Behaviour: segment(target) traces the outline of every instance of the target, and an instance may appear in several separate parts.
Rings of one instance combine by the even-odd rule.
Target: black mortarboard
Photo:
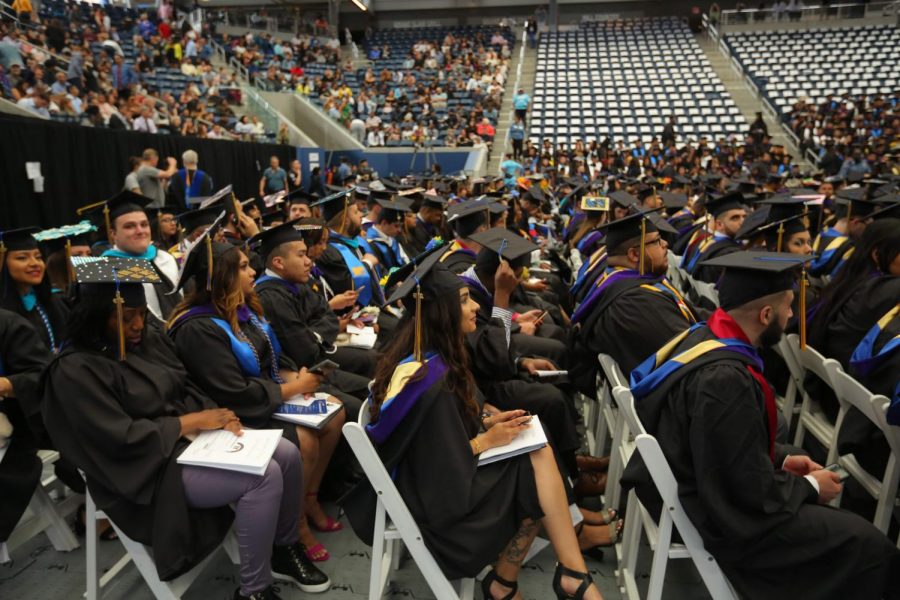
[[[213,242],[213,237],[225,218],[225,212],[200,236],[190,248],[184,258],[181,272],[173,293],[179,290],[191,279],[196,278],[198,287],[204,280],[207,291],[211,289],[213,266],[214,260],[229,251],[239,247],[228,243]]]
[[[285,221],[286,217],[284,211],[279,207],[277,206],[261,214],[261,221],[263,226],[269,228],[276,227]]]
[[[423,265],[429,257],[436,253],[440,253],[441,258],[449,246],[438,239],[428,244],[429,247],[421,253],[410,259],[410,261],[404,265],[391,271],[384,285],[384,290],[387,292],[399,283],[407,279],[419,265]]]
[[[638,184],[635,188],[635,193],[638,199],[641,201],[651,196],[655,195],[656,192],[654,187],[646,184]]]
[[[290,205],[295,204],[309,204],[316,201],[320,198],[318,194],[308,192],[301,188],[296,188],[284,196],[284,201]]]
[[[894,194],[881,196],[878,199],[882,207],[869,214],[868,216],[873,219],[894,218],[900,218],[900,195]]]
[[[855,193],[857,190],[847,190],[854,192],[851,197],[847,195],[840,195],[836,197],[835,202],[836,204],[847,207],[846,218],[849,220],[853,218],[863,217],[867,217],[880,208],[883,196],[877,199],[877,201],[869,200],[862,197],[864,194]]]
[[[145,212],[146,205],[152,202],[151,198],[124,189],[116,195],[109,199],[78,208],[76,212],[79,216],[86,215],[96,223],[105,227],[108,237],[113,222],[120,216],[133,212]]]
[[[627,215],[620,219],[600,225],[597,229],[605,232],[607,248],[611,251],[619,250],[622,245],[632,240],[638,239],[643,246],[645,234],[660,231],[665,231],[669,233],[677,233],[677,231],[662,219],[656,219],[652,216],[659,216],[657,210],[644,210]],[[642,262],[644,253],[641,251]]]
[[[423,194],[423,206],[427,206],[433,208],[441,210],[445,209],[448,202],[446,198],[438,195],[428,194]]]
[[[71,263],[80,299],[97,298],[110,302],[115,305],[117,323],[119,360],[126,359],[126,343],[124,329],[124,307],[141,308],[146,306],[146,301],[143,284],[155,284],[163,281],[154,263],[144,259],[109,257],[71,257]]]
[[[802,197],[782,194],[770,198],[758,201],[757,204],[771,206],[769,222],[780,221],[792,217],[801,216],[807,212],[805,205],[806,199]]]
[[[479,199],[475,200],[468,200],[451,206],[447,211],[447,222],[460,237],[467,237],[481,225],[488,223],[489,219],[488,214],[490,210],[490,203],[484,199]]]
[[[670,187],[676,186],[679,187],[684,187],[691,186],[693,182],[691,178],[680,175],[675,175],[672,179],[672,184],[671,182]]]
[[[382,208],[378,215],[378,221],[388,221],[394,223],[403,221],[405,213],[410,212],[412,203],[409,199],[398,197],[393,200],[379,198],[375,199]]]
[[[688,198],[686,194],[667,192],[659,192],[658,194],[662,201],[665,208],[673,210],[679,210],[685,207],[688,201]]]
[[[769,215],[772,209],[771,205],[763,205],[748,214],[735,236],[736,240],[750,239],[762,233],[761,229],[767,224]]]
[[[785,251],[785,243],[789,237],[795,234],[807,231],[807,227],[803,218],[804,214],[799,213],[776,220],[770,214],[770,221],[759,230],[764,233],[766,238],[766,246],[770,251],[777,252]]]
[[[294,227],[300,219],[295,219],[261,232],[257,234],[248,240],[248,245],[250,249],[258,253],[264,262],[266,262],[270,254],[281,245],[289,242],[304,241],[302,234]]]
[[[222,215],[224,208],[219,205],[188,211],[177,215],[178,221],[186,234],[189,234],[200,227],[208,227],[214,223],[219,216]]]
[[[38,228],[34,227],[27,227],[19,229],[0,231],[0,272],[5,268],[5,257],[7,252],[39,249],[39,245],[33,234],[38,233]]]
[[[209,196],[199,197],[191,197],[188,202],[192,205],[196,205],[200,208],[205,208],[214,205],[226,197],[231,195],[233,192],[233,185],[228,185]]]
[[[521,197],[525,200],[539,204],[543,203],[546,199],[545,195],[541,189],[539,184],[535,183],[529,187],[528,191],[524,193]]]
[[[483,246],[476,259],[476,268],[494,271],[499,265],[501,257],[509,262],[513,269],[528,266],[531,261],[530,253],[539,248],[536,244],[506,229],[495,228],[471,235],[469,239]]]
[[[311,204],[310,207],[321,206],[322,214],[326,221],[329,221],[342,212],[348,206],[354,188],[338,188],[338,191]]]
[[[710,198],[705,201],[705,208],[711,214],[716,217],[728,211],[745,207],[743,195],[739,192],[731,192],[714,198]]]
[[[623,190],[620,190],[609,193],[609,198],[621,206],[626,208],[630,207],[638,202],[637,197]]]
[[[698,263],[704,266],[725,268],[724,273],[718,283],[718,290],[720,307],[727,311],[744,305],[754,300],[773,294],[793,289],[797,279],[795,269],[802,267],[804,263],[812,259],[812,256],[803,256],[787,253],[759,252],[743,252],[739,251],[726,254]]]

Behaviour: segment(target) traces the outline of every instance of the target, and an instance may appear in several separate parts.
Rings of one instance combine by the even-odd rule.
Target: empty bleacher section
[[[801,148],[811,150],[820,158],[823,148],[829,140],[839,144],[844,136],[854,137],[852,145],[881,154],[891,143],[891,121],[897,118],[900,100],[900,30],[894,25],[870,25],[862,27],[852,27],[729,33],[725,38],[726,44],[740,66],[790,130],[797,134]]]
[[[681,20],[673,18],[620,20],[583,24],[577,30],[544,35],[540,44],[535,78],[533,111],[530,121],[530,138],[537,143],[547,138],[557,143],[608,138],[631,141],[639,138],[646,143],[660,134],[670,115],[677,117],[676,132],[681,142],[702,137],[717,139],[733,134],[741,135],[749,128],[746,120],[712,69],[689,29]]]

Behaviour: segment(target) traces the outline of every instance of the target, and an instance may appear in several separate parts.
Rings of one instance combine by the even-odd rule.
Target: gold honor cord
[[[784,222],[782,221],[779,225],[777,235],[777,247],[776,252],[782,252],[783,239],[784,233]]]
[[[799,285],[799,325],[800,347],[801,351],[806,349],[807,330],[806,315],[806,291],[808,283],[805,265],[801,272],[801,277]]]
[[[639,273],[642,277],[645,273],[645,251],[646,229],[646,220],[641,216],[641,228],[640,251],[639,269]]]
[[[104,203],[103,213],[106,230],[107,240],[111,243],[110,235],[112,229],[110,215],[110,211],[108,205]]]
[[[65,249],[66,255],[67,279],[67,283],[71,284],[75,282],[75,271],[72,262],[71,240],[67,237]]]
[[[421,292],[421,286],[417,281],[416,291],[414,292],[416,313],[415,320],[414,349],[414,361],[421,363],[423,359],[422,350],[422,313],[421,315],[423,294]]]
[[[206,287],[208,292],[212,292],[213,266],[213,254],[212,239],[210,234],[208,233],[206,237],[206,247],[208,264],[207,273],[207,282]]]
[[[114,266],[113,271],[116,288],[116,292],[113,302],[116,307],[116,317],[118,337],[119,355],[119,360],[124,361],[126,357],[125,337],[124,326],[124,300],[120,292],[120,281],[118,275],[118,271]]]

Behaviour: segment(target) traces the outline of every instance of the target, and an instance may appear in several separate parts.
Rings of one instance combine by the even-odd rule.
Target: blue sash
[[[703,241],[698,247],[696,252],[690,258],[687,263],[686,269],[688,273],[693,274],[693,272],[701,258],[711,246],[717,242],[732,239],[727,236],[718,233]]]
[[[367,267],[351,247],[341,242],[329,242],[331,246],[339,252],[352,278],[354,290],[361,291],[359,294],[359,304],[363,306],[370,306],[373,296],[372,284]],[[348,242],[351,241],[334,234],[335,238]]]
[[[832,228],[828,228],[817,237],[815,245],[816,249],[821,251],[810,264],[810,270],[813,272],[821,272],[826,268],[830,261],[834,259],[836,252],[846,243],[849,238]],[[840,258],[831,271],[823,274],[834,275],[844,263],[846,258],[846,253],[845,256]]]
[[[605,264],[606,254],[606,249],[603,247],[597,250],[590,256],[589,260],[583,262],[578,271],[575,281],[572,286],[570,291],[574,295],[578,294],[582,287],[588,279],[595,269]]]
[[[865,376],[881,365],[887,358],[900,349],[900,334],[891,339],[875,354],[874,347],[878,337],[887,325],[900,314],[900,304],[879,320],[869,331],[856,348],[851,356],[850,363],[860,375]],[[887,414],[887,421],[893,425],[900,425],[900,381],[898,381],[894,388]]]

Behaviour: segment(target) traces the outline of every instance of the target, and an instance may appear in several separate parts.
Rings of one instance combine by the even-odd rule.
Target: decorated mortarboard
[[[579,206],[582,211],[591,212],[608,212],[610,208],[610,199],[605,196],[586,195],[581,198]]]
[[[624,244],[632,240],[639,240],[635,245],[640,248],[640,255],[639,272],[644,275],[644,249],[646,241],[646,235],[649,233],[662,231],[670,233],[678,233],[675,229],[666,222],[659,214],[659,208],[649,210],[638,210],[620,219],[599,225],[597,229],[605,232],[606,245],[609,250],[617,250]]]
[[[43,246],[47,255],[53,254],[60,251],[66,251],[67,281],[72,284],[75,276],[71,264],[72,253],[71,248],[76,245],[85,246],[90,246],[93,233],[99,229],[89,220],[84,220],[77,224],[69,225],[43,230],[34,234],[34,238]]]
[[[233,185],[228,185],[209,196],[203,197],[192,197],[188,200],[191,205],[195,205],[201,208],[205,208],[214,205],[229,196],[233,195]]]
[[[401,197],[410,197],[416,199],[422,199],[420,198],[426,190],[420,187],[411,187],[413,188],[403,189],[398,191],[397,195]]]
[[[39,229],[35,227],[26,227],[12,230],[0,231],[0,272],[5,268],[5,257],[7,252],[15,251],[34,250],[39,248],[38,240],[35,239],[34,234],[38,233]]]
[[[94,298],[107,299],[115,306],[118,337],[118,348],[119,360],[126,360],[126,342],[124,328],[124,307],[141,308],[146,306],[146,301],[143,284],[160,284],[163,280],[153,262],[142,259],[113,257],[71,257],[70,262],[80,298]]]
[[[539,249],[539,246],[509,230],[502,228],[494,228],[485,231],[473,234],[468,238],[481,245],[482,249],[476,259],[476,266],[481,266],[493,271],[499,264],[501,258],[508,261],[512,268],[528,266],[531,261],[530,256],[533,251]]]
[[[799,287],[799,317],[801,349],[805,349],[806,339],[806,323],[803,317],[806,313],[806,289],[808,284],[804,265],[815,257],[788,253],[764,252],[743,252],[739,251],[718,256],[698,263],[705,266],[724,268],[724,273],[718,283],[719,304],[722,309],[728,311],[769,295],[794,289],[798,268],[801,272]]]
[[[287,243],[300,241],[304,241],[302,233],[294,227],[298,224],[299,219],[295,219],[270,228],[257,234],[248,240],[248,247],[252,250],[258,253],[264,262],[268,260],[269,255],[281,245]]]
[[[659,192],[658,194],[665,208],[673,210],[679,210],[687,205],[688,199],[686,194],[667,192]]]
[[[716,217],[730,210],[745,208],[745,198],[741,193],[734,191],[717,197],[709,198],[705,201],[705,208],[711,214]]]
[[[284,190],[280,190],[276,192],[262,197],[263,204],[267,207],[271,207],[284,202],[288,193]]]
[[[346,207],[350,203],[350,199],[354,188],[341,188],[338,192],[334,193],[311,204],[310,207],[320,207],[324,218],[329,221],[339,214],[345,211]],[[344,219],[346,222],[346,213]]]

